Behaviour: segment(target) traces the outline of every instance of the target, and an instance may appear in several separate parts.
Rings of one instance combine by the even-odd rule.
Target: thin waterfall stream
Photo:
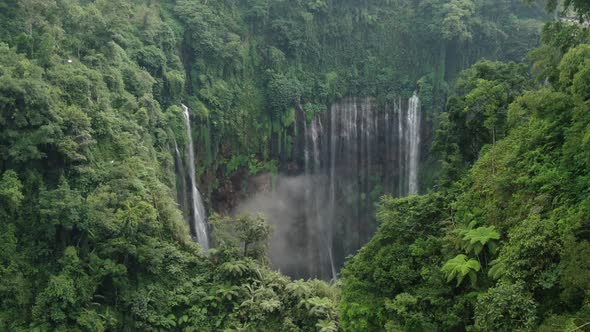
[[[207,221],[206,212],[201,195],[198,189],[196,181],[195,158],[191,125],[190,118],[190,109],[182,103],[183,115],[187,132],[187,140],[186,148],[188,151],[188,168],[191,190],[191,195],[190,199],[192,204],[192,223],[197,241],[205,250],[209,250],[209,244],[207,232]]]
[[[408,195],[414,195],[418,193],[418,174],[420,146],[420,124],[421,120],[420,113],[420,101],[416,92],[413,95],[410,99],[408,105],[407,121],[408,135],[408,146],[407,151],[408,158],[407,162],[408,168]]]

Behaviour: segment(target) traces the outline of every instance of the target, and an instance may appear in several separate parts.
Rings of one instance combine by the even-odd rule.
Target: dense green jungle
[[[590,331],[590,2],[583,0],[0,0],[0,331],[488,331]]]

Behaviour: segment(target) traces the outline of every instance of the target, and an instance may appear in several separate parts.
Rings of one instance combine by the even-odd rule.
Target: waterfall
[[[187,132],[188,141],[186,147],[188,151],[188,169],[191,188],[192,218],[192,224],[197,240],[206,251],[209,247],[207,233],[207,226],[206,213],[200,192],[197,187],[196,180],[195,159],[191,125],[190,118],[189,108],[182,103],[183,115]]]
[[[312,198],[312,182],[310,179],[306,179],[304,193],[306,205],[304,205],[305,231],[304,237],[307,245],[305,249],[307,257],[307,275],[311,276],[314,275],[314,268],[317,264],[313,258],[313,241],[311,241],[314,231],[313,227],[315,223],[313,216],[313,212],[314,206],[310,203],[315,201]],[[303,126],[303,150],[304,160],[305,174],[311,175],[310,157],[309,148],[308,128],[304,113]]]
[[[398,158],[398,171],[401,176],[399,177],[398,196],[414,195],[418,193],[418,178],[420,154],[420,133],[421,125],[420,102],[418,95],[415,91],[413,95],[408,101],[408,106],[405,112],[401,106],[401,101],[394,107],[397,114],[397,133],[398,145],[397,150]]]
[[[335,170],[336,166],[336,142],[337,138],[336,133],[336,113],[331,110],[330,113],[330,148],[329,152],[330,156],[330,201],[329,212],[328,232],[326,235],[332,278],[333,282],[337,279],[337,275],[335,262],[333,252],[333,226],[331,221],[335,220],[336,198],[336,188],[335,184],[336,180],[336,174]]]
[[[401,99],[396,108],[396,112],[398,116],[398,152],[398,174],[405,174],[406,164],[405,162],[407,161],[404,155],[406,151],[405,147],[404,117],[401,105]],[[405,177],[399,176],[399,196],[404,196],[406,192],[405,187]]]
[[[413,95],[410,99],[408,104],[407,123],[408,133],[407,137],[408,141],[408,159],[407,163],[408,171],[408,195],[414,195],[418,193],[418,175],[420,144],[420,102],[416,92]]]
[[[315,182],[320,171],[321,159],[319,144],[319,134],[321,131],[321,122],[320,118],[314,118],[311,123],[310,137],[310,143],[312,154],[313,168],[310,174],[312,174],[311,179],[312,183],[309,187],[311,191],[311,199],[307,205],[311,207],[308,222],[310,233],[312,246],[310,247],[310,251],[312,259],[311,262],[315,262],[316,266],[312,266],[311,270],[316,276],[321,277],[322,272],[320,267],[325,266],[325,250],[322,245],[324,233],[323,220],[321,214],[321,190],[312,190],[313,186],[313,182]],[[320,248],[316,252],[315,248]]]
[[[417,194],[419,190],[418,178],[420,163],[421,137],[421,113],[419,95],[415,92],[409,99],[403,100],[399,98],[385,105],[378,105],[374,98],[345,98],[331,106],[328,112],[316,115],[310,122],[305,119],[304,110],[300,109],[298,128],[302,128],[299,150],[302,154],[307,181],[304,191],[304,205],[301,214],[305,222],[304,233],[291,235],[305,240],[306,264],[300,267],[300,273],[306,273],[308,277],[317,277],[327,280],[335,280],[337,272],[347,256],[356,252],[373,234],[377,227],[375,217],[375,201],[381,194],[389,194],[400,197]],[[294,245],[293,250],[303,249]]]

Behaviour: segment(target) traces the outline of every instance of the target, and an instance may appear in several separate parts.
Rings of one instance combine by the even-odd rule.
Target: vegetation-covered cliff
[[[530,68],[524,65],[484,61],[463,72],[441,118],[433,149],[441,157],[442,171],[437,189],[425,195],[398,199],[387,197],[382,198],[377,215],[382,224],[375,236],[343,269],[341,313],[344,330],[356,331],[440,331],[461,330],[492,331],[586,331],[590,317],[588,293],[590,284],[588,222],[588,199],[590,160],[588,156],[588,103],[590,59],[589,34],[585,27],[567,22],[546,25],[543,35],[543,45],[529,54]]]
[[[0,313],[0,331],[112,331],[147,330],[220,331],[531,330],[572,330],[588,321],[587,174],[590,169],[586,155],[588,34],[583,25],[557,24],[545,26],[541,48],[537,49],[542,25],[549,18],[542,5],[515,0],[430,0],[408,1],[370,0],[176,0],[0,0]],[[271,230],[260,217],[211,216],[208,224],[213,247],[208,253],[192,240],[182,199],[183,176],[179,176],[177,156],[186,154],[188,138],[180,103],[188,105],[197,163],[195,175],[210,213],[227,213],[251,192],[251,177],[263,173],[295,175],[305,172],[300,126],[327,115],[332,106],[349,97],[371,98],[381,111],[401,98],[408,100],[416,90],[434,142],[424,141],[420,192],[428,194],[399,199],[385,196],[377,208],[378,234],[346,265],[336,286],[317,280],[293,281],[271,268],[266,253]],[[368,213],[382,191],[373,190],[388,181],[385,169],[383,178],[370,177],[372,195],[357,192]],[[586,18],[585,1],[565,1]]]

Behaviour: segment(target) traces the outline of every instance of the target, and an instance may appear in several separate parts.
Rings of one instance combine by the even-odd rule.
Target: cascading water
[[[311,179],[305,190],[305,196],[306,248],[308,256],[307,276],[335,280],[337,267],[342,265],[346,256],[352,254],[370,238],[376,229],[374,204],[381,195],[387,193],[402,197],[419,193],[418,181],[421,143],[421,124],[420,103],[419,96],[415,93],[405,104],[400,99],[384,107],[379,107],[373,98],[346,98],[333,105],[328,113],[318,115],[308,123],[303,115],[299,117],[303,122],[303,153],[307,178]]]
[[[303,125],[304,131],[304,147],[303,145],[305,167],[307,178],[307,182],[305,186],[305,207],[304,215],[306,222],[307,261],[308,265],[305,275],[323,278],[324,279],[335,279],[336,275],[332,252],[332,242],[330,218],[326,213],[332,211],[325,209],[324,203],[326,198],[326,191],[319,189],[318,186],[324,189],[325,180],[322,173],[322,138],[323,127],[321,118],[315,117],[309,125],[305,121]],[[330,272],[320,267],[327,266],[333,267]]]
[[[407,155],[408,156],[406,165],[408,166],[408,195],[414,195],[418,193],[418,169],[420,146],[420,102],[416,92],[413,95],[410,99],[408,104],[407,121],[408,134],[407,136],[408,140]]]
[[[334,112],[330,112],[330,140],[329,138],[330,146],[330,180],[330,195],[329,193],[330,201],[330,207],[329,220],[327,220],[327,229],[328,231],[326,235],[327,239],[327,244],[329,256],[332,280],[337,280],[337,273],[333,250],[333,230],[332,223],[335,218],[336,204],[336,188],[335,190],[336,174],[335,170],[336,162],[335,154],[336,148],[336,118]]]
[[[398,174],[400,174],[398,179],[399,185],[399,196],[404,196],[406,192],[405,187],[406,178],[400,175],[406,174],[406,168],[407,164],[405,162],[407,159],[403,157],[406,152],[405,144],[405,140],[406,136],[404,132],[404,116],[403,111],[401,107],[401,99],[395,110],[398,116],[398,122],[397,120],[398,128],[398,151],[397,149],[398,157]]]
[[[207,226],[206,213],[202,198],[197,186],[196,181],[195,159],[191,125],[190,118],[190,113],[188,107],[182,104],[183,113],[187,134],[188,141],[186,147],[188,151],[188,168],[191,190],[192,216],[192,224],[194,228],[195,235],[199,244],[205,249],[209,249],[209,246],[207,232]]]

